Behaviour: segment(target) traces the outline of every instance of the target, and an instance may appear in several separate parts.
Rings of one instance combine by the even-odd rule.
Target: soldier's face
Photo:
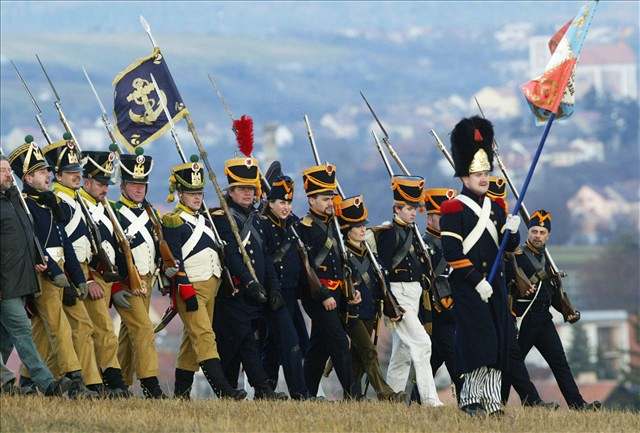
[[[489,185],[489,171],[484,171],[482,172],[472,173],[468,176],[462,177],[463,184],[469,189],[473,192],[478,195],[483,195],[488,191]]]
[[[427,217],[427,225],[433,229],[437,231],[440,231],[440,219],[441,215],[439,214],[428,214]]]
[[[81,171],[65,171],[63,172],[56,173],[56,177],[57,181],[66,187],[73,189],[77,189],[80,188],[81,180]]]
[[[180,199],[183,204],[195,212],[201,208],[203,201],[203,192],[199,191],[200,192],[185,192],[179,193]]]
[[[86,192],[98,201],[104,200],[108,192],[109,185],[105,183],[100,182],[94,179],[86,178],[84,181],[84,185],[83,187]]]
[[[537,227],[533,226],[528,231],[528,240],[533,246],[537,248],[541,248],[546,245],[549,237],[550,233],[545,227]]]
[[[323,215],[333,215],[333,195],[317,195],[315,196],[309,197],[309,205],[311,210],[318,214]]]
[[[140,203],[144,200],[146,193],[147,187],[146,189],[146,184],[140,183],[127,182],[123,182],[122,186],[122,190],[125,196],[131,200],[136,203]]]
[[[366,230],[366,226],[362,225],[360,226],[354,227],[349,230],[348,234],[348,238],[352,241],[356,243],[364,242],[365,238]]]
[[[6,160],[0,160],[0,189],[5,190],[11,187],[12,183],[12,177],[11,175],[12,171],[9,162]]]
[[[24,181],[29,185],[35,189],[41,192],[48,191],[50,186],[51,180],[51,174],[49,170],[45,168],[42,168],[35,171],[24,176]]]
[[[291,213],[292,208],[291,201],[285,200],[277,199],[269,202],[269,206],[272,212],[278,217],[283,220],[287,218]]]
[[[396,214],[402,221],[408,224],[414,223],[416,218],[417,211],[417,207],[408,205],[401,206],[403,207],[398,206],[395,208]]]
[[[229,195],[234,203],[246,208],[252,206],[255,198],[256,191],[254,187],[246,186],[237,186],[229,189]]]

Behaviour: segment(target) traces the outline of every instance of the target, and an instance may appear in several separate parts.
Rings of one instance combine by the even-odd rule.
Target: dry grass
[[[135,399],[124,401],[71,401],[38,397],[1,397],[0,402],[0,429],[1,433],[22,432],[70,433],[75,432],[144,432],[155,433],[243,431],[277,432],[412,432],[534,432],[538,433],[557,432],[567,433],[578,432],[640,432],[640,413],[614,412],[585,413],[563,410],[552,412],[541,409],[526,409],[510,406],[502,419],[472,419],[451,406],[435,409],[376,402],[345,403],[337,402],[230,402],[214,400],[183,402],[174,400],[150,401]]]

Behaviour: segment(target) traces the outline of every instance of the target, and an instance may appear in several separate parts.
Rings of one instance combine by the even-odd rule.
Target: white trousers
[[[392,340],[392,351],[387,372],[386,381],[395,392],[404,391],[409,377],[410,369],[412,362],[416,373],[416,380],[421,401],[424,406],[441,406],[442,404],[438,397],[430,363],[431,349],[431,340],[418,318],[418,310],[422,292],[422,288],[419,282],[392,282],[390,289],[405,312],[401,321],[391,328]]]

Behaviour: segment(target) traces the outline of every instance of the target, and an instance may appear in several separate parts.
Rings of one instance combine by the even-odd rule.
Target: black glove
[[[186,311],[189,312],[197,311],[198,309],[198,305],[197,298],[195,295],[185,300]]]
[[[273,311],[277,311],[285,305],[285,302],[281,292],[279,289],[271,289],[268,300],[270,309]]]
[[[76,291],[75,290],[75,289],[70,286],[67,286],[63,288],[63,292],[62,303],[66,306],[73,306],[76,304],[76,300],[78,296]]]
[[[245,289],[246,296],[252,299],[258,303],[262,304],[266,303],[268,299],[264,287],[260,283],[252,279],[247,285]]]
[[[186,311],[189,312],[197,311],[198,307],[197,296],[195,289],[192,284],[178,284],[178,293],[181,298],[185,303]]]

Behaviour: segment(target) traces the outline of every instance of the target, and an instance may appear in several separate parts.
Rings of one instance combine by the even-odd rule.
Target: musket
[[[89,213],[83,200],[76,190],[76,200],[84,217],[88,230],[88,237],[92,250],[93,254],[97,259],[99,264],[96,269],[106,282],[113,282],[119,280],[119,275],[115,266],[112,262],[102,246],[102,241],[99,228]],[[37,60],[51,88],[55,98],[54,105],[65,130],[71,135],[79,152],[81,152],[81,147],[64,113],[62,106],[60,97],[39,56],[36,54]],[[44,124],[41,122],[41,128],[45,130]],[[52,144],[49,138],[49,144]],[[25,82],[23,84],[27,87]]]
[[[238,245],[239,250],[244,264],[253,279],[258,282],[254,267],[243,243],[240,234],[237,223],[231,212],[223,192],[219,184],[215,173],[208,159],[208,154],[199,136],[189,113],[187,113],[185,117],[188,129],[198,149],[198,151],[207,171],[210,180],[217,194],[221,207],[228,222],[235,241]],[[141,14],[140,21],[154,48],[158,47],[151,33],[150,26]]]
[[[353,283],[352,281],[351,270],[348,265],[348,258],[347,251],[335,210],[334,209],[332,221],[333,222],[339,249],[343,264],[343,285],[344,285],[343,289],[347,301],[352,301],[354,298]],[[304,117],[307,133],[316,164],[321,165],[322,164],[319,156],[312,129],[307,115],[305,113]],[[338,191],[341,196],[345,197],[339,185],[338,186]]]
[[[575,320],[571,320],[570,323],[575,323],[580,317],[580,312],[573,307],[570,302],[566,293],[563,288],[562,278],[567,276],[566,272],[560,270],[556,264],[548,249],[545,248],[544,255],[550,266],[551,274],[552,279],[561,299],[563,306],[563,315],[566,319],[570,315],[578,316]],[[512,181],[510,176],[501,158],[499,148],[497,141],[494,136],[493,145],[494,155],[500,169],[516,200],[518,200],[520,196],[519,192]],[[530,214],[523,201],[520,208],[520,214],[527,225],[530,219]],[[486,118],[483,110],[477,98],[474,99],[482,117]]]
[[[38,238],[35,231],[35,223],[32,215],[21,192],[18,189],[17,193],[21,205],[29,219],[33,233],[33,237],[37,255],[36,260],[36,264],[47,265],[46,256]],[[12,170],[10,168],[10,173],[12,178],[12,182],[17,190],[17,185],[15,176]],[[2,150],[0,147],[0,155],[5,156]]]
[[[382,140],[392,157],[400,167],[402,172],[406,175],[409,175],[409,171],[400,158],[390,141],[390,137],[386,129],[370,104],[364,95],[362,91],[360,91],[360,94],[372,115],[380,128],[384,135]]]
[[[18,69],[15,63],[11,59],[11,63],[25,90],[30,98],[33,105],[35,107],[36,115],[35,114],[36,121],[47,143],[51,143],[52,140],[47,131],[44,125],[42,118],[42,111],[39,106],[36,100],[30,90],[26,82],[23,78]]]

